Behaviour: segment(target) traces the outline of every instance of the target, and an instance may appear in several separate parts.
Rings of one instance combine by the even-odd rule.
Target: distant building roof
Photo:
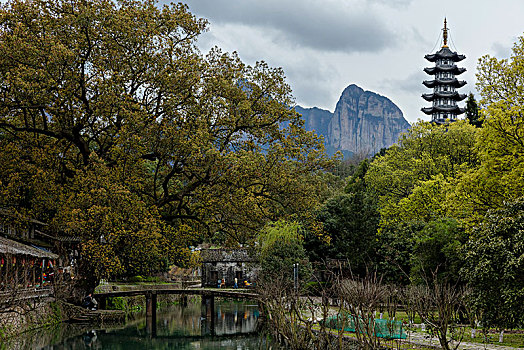
[[[36,257],[41,258],[45,258],[58,259],[58,255],[45,250],[23,244],[0,236],[0,253],[6,254],[19,255],[27,255]]]
[[[249,253],[247,249],[202,249],[200,255],[201,253],[202,262],[206,263],[207,262],[249,262],[254,260]]]

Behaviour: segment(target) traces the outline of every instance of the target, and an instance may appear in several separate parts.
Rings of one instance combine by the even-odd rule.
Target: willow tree
[[[325,189],[321,179],[324,169],[331,165],[317,136],[304,130],[300,116],[291,108],[294,103],[282,69],[270,67],[262,61],[252,66],[244,65],[235,53],[228,54],[215,47],[205,56],[196,47],[196,39],[206,28],[207,22],[192,15],[185,5],[177,4],[161,7],[153,1],[67,0],[12,0],[0,6],[0,141],[2,148],[14,143],[22,149],[39,149],[44,153],[25,160],[32,163],[39,156],[49,157],[54,165],[45,169],[59,174],[53,178],[62,193],[54,203],[56,215],[49,218],[58,230],[66,226],[68,234],[85,235],[85,231],[63,221],[80,217],[66,213],[86,210],[97,203],[97,197],[82,197],[75,194],[96,191],[96,185],[111,191],[130,191],[127,199],[140,202],[165,224],[189,237],[220,231],[225,232],[232,242],[246,242],[267,221],[300,212],[314,206],[321,198]],[[36,206],[43,198],[33,191],[31,199],[24,204],[36,218],[46,214],[46,208]],[[100,181],[84,185],[85,178],[100,177]],[[141,231],[138,224],[119,233]],[[100,235],[108,225],[100,225]],[[52,152],[45,151],[45,147],[52,147]],[[78,198],[87,198],[84,204]]]

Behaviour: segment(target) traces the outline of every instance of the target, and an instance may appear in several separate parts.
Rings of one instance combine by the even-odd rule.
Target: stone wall
[[[25,304],[14,307],[11,312],[6,310],[0,314],[0,341],[5,338],[47,325],[59,323],[63,320],[62,310],[59,304],[55,302],[53,298],[46,298],[36,301],[29,301]]]

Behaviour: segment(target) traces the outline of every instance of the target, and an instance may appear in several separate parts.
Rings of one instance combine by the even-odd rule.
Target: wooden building
[[[59,256],[51,252],[28,245],[0,236],[0,290],[32,288],[37,288],[45,286],[52,282],[55,271],[55,267]]]

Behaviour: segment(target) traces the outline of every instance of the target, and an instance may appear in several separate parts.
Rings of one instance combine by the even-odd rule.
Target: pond
[[[9,343],[5,349],[42,349],[46,350],[69,349],[73,350],[86,349],[130,350],[141,349],[254,349],[276,349],[261,330],[261,324],[258,306],[254,303],[247,301],[243,302],[233,301],[215,301],[214,323],[202,312],[200,303],[191,303],[186,307],[176,305],[158,311],[153,331],[146,326],[146,320],[144,316],[136,315],[124,325],[100,327],[75,324],[62,324],[58,327],[25,334]]]

